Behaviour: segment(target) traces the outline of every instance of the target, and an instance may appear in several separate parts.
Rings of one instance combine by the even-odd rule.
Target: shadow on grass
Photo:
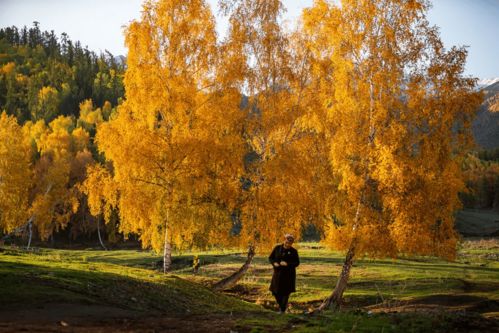
[[[26,301],[33,306],[54,301],[103,304],[141,312],[145,311],[150,312],[175,314],[175,315],[198,314],[217,312],[258,311],[259,307],[250,305],[228,296],[214,293],[209,289],[174,276],[158,276],[154,282],[146,281],[140,279],[113,273],[94,270],[90,271],[68,268],[39,266],[34,264],[2,262],[0,257],[0,284],[2,288],[0,295],[0,308],[4,305],[9,307],[16,303],[25,305]]]

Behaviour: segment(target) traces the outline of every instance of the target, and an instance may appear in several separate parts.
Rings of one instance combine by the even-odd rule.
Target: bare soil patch
[[[2,310],[0,314],[0,332],[90,332],[94,333],[101,332],[105,333],[120,332],[207,332],[214,333],[229,332],[234,325],[235,318],[230,315],[211,315],[171,316],[165,314],[153,316],[145,313],[139,313],[116,307],[101,305],[67,304],[61,303],[50,303],[42,306]]]

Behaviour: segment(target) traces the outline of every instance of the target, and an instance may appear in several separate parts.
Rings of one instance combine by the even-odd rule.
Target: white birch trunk
[[[101,217],[97,218],[97,231],[100,244],[103,249],[107,251],[107,249],[103,242],[101,235],[100,228],[100,222],[101,218],[99,218]]]
[[[171,244],[169,240],[168,229],[168,211],[167,209],[166,216],[165,230],[164,239],[164,243],[163,264],[163,273],[165,274],[170,271],[172,262],[171,255]]]

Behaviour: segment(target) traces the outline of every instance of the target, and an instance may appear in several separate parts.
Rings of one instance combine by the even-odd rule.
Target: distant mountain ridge
[[[480,106],[475,119],[472,125],[473,133],[477,144],[480,148],[487,149],[492,149],[499,148],[499,78],[494,79],[484,80],[478,82],[487,82],[491,83],[482,87],[479,86],[485,95],[484,103]]]
[[[494,84],[498,82],[499,82],[499,77],[495,77],[497,78],[482,79],[477,82],[478,87],[480,88],[484,88]]]

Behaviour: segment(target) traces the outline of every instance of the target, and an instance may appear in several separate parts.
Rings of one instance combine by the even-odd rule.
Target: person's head
[[[294,242],[294,236],[290,234],[285,234],[284,239],[284,246],[287,248],[291,247]]]

